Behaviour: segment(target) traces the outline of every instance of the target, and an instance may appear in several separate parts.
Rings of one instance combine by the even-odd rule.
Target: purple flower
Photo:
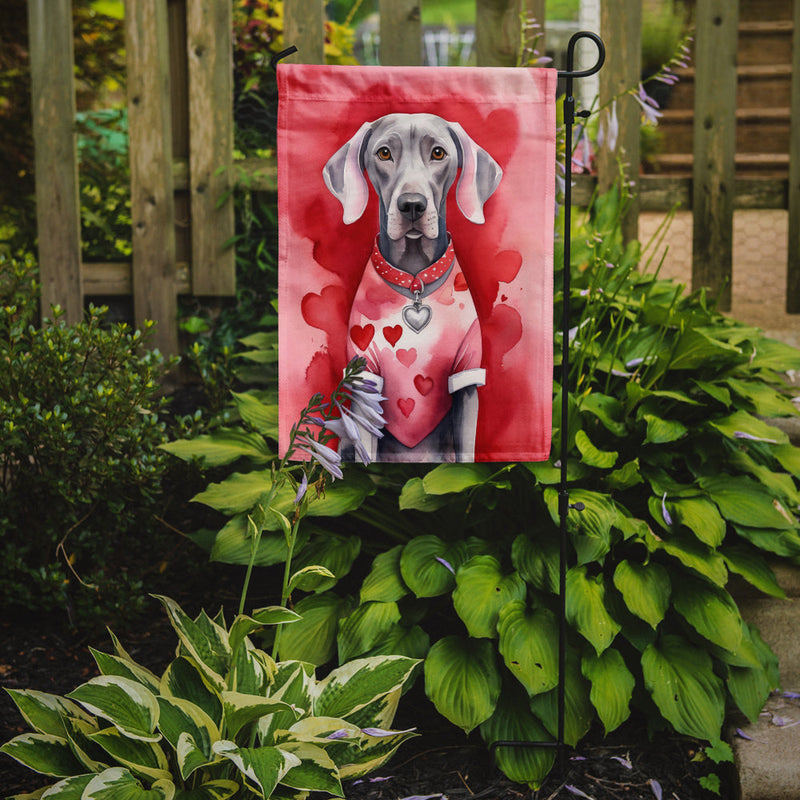
[[[612,152],[616,150],[619,131],[619,124],[617,114],[616,100],[614,100],[606,114],[602,119],[598,131],[598,145],[601,147],[606,146],[608,150]]]
[[[659,782],[654,779],[650,779],[648,782],[652,791],[654,796],[655,796],[656,800],[662,800],[663,795],[662,788]]]
[[[301,502],[306,493],[308,486],[308,480],[307,476],[305,472],[303,472],[302,478],[300,483],[294,500],[294,504],[297,505]]]
[[[343,478],[343,474],[340,466],[341,462],[341,456],[331,448],[315,440],[308,433],[304,433],[297,437],[297,448],[307,454],[334,478]]]
[[[340,739],[349,738],[349,732],[345,729],[340,729],[333,732],[326,737],[325,738],[329,740],[336,740]]]
[[[782,693],[782,697],[789,699],[800,699],[800,693],[791,691],[787,691]]]
[[[734,431],[734,437],[737,438],[774,444],[778,444],[777,440],[767,438],[759,437],[755,435],[742,431]]]
[[[361,731],[365,734],[374,737],[388,737],[403,733],[409,733],[414,732],[416,728],[407,729],[402,731],[387,730],[373,727],[361,728]]]
[[[735,731],[736,733],[739,737],[748,741],[755,741],[753,738],[746,733],[740,728],[736,728]]]
[[[574,795],[578,797],[585,798],[588,800],[595,800],[595,798],[587,794],[580,789],[572,785],[567,784],[563,787],[569,792]]]
[[[442,564],[447,569],[452,573],[455,574],[455,570],[449,562],[443,558],[435,555],[435,560]]]
[[[673,521],[671,516],[666,507],[666,502],[667,492],[665,491],[662,497],[662,516],[666,525],[671,526],[673,525]]]
[[[617,761],[627,769],[629,770],[632,769],[632,762],[628,758],[624,758],[619,756],[612,756],[611,759]]]
[[[642,83],[640,83],[638,90],[633,96],[642,109],[645,121],[655,125],[658,123],[658,119],[662,116],[662,112],[658,110],[660,105],[651,97],[647,93]]]

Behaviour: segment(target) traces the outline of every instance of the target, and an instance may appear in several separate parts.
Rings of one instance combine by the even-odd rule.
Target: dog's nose
[[[427,206],[427,200],[423,195],[416,193],[405,193],[400,195],[397,201],[398,210],[406,217],[413,221],[419,219],[425,211]]]

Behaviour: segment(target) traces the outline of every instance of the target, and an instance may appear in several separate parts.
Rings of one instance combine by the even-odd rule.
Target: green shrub
[[[157,447],[165,438],[165,424],[158,418],[164,402],[156,399],[158,381],[167,366],[163,356],[147,347],[148,332],[131,331],[126,325],[103,326],[104,309],[90,308],[84,322],[67,326],[56,308],[53,319],[36,328],[37,300],[32,259],[0,258],[0,493],[2,497],[0,554],[4,567],[0,581],[0,606],[47,610],[74,605],[76,613],[121,601],[124,584],[141,596],[135,577],[116,571],[115,552],[125,551],[125,538],[146,531],[167,463]],[[79,579],[97,591],[72,592]]]
[[[255,610],[252,616],[239,615],[228,629],[221,612],[213,619],[204,612],[192,620],[173,600],[161,597],[180,644],[175,658],[160,677],[134,661],[114,637],[115,655],[92,651],[101,673],[63,697],[37,691],[8,690],[32,731],[6,742],[0,750],[51,780],[48,798],[146,798],[154,800],[224,800],[236,796],[302,800],[312,791],[343,798],[341,779],[360,777],[380,767],[413,732],[390,730],[401,692],[419,662],[401,657],[357,660],[317,680],[312,665],[295,661],[277,662],[252,644],[248,635],[267,625],[283,625],[297,621],[297,614],[279,606]]]

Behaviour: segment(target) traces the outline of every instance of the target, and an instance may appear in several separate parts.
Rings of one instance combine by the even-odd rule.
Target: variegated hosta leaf
[[[360,600],[362,604],[369,601],[395,602],[409,593],[409,589],[403,581],[400,566],[400,559],[403,548],[401,544],[375,557],[370,572],[363,581],[360,594]]]
[[[272,746],[252,748],[240,748],[232,741],[222,740],[215,743],[213,747],[215,753],[231,761],[249,781],[260,789],[264,797],[270,797],[274,789],[288,771],[301,763],[297,756]]]
[[[276,667],[274,660],[265,652],[254,647],[248,638],[235,652],[231,672],[228,677],[228,682],[231,689],[247,694],[266,695],[273,679]]]
[[[566,579],[566,614],[568,622],[592,644],[598,654],[602,653],[611,643],[616,635],[621,629],[621,625],[610,615],[605,603],[605,581],[602,573],[593,577],[588,575],[586,566],[578,566],[569,568]]]
[[[499,636],[498,648],[508,668],[531,696],[549,690],[558,684],[558,626],[554,615],[547,609],[528,609],[524,601],[518,600],[509,603],[500,610],[497,628]]]
[[[60,781],[47,788],[41,795],[40,800],[48,800],[49,797],[55,800],[81,800],[85,788],[96,775],[92,774],[73,776]],[[18,795],[8,799],[10,800],[23,800],[28,797],[32,800],[40,795],[37,793],[29,795]]]
[[[316,684],[313,664],[296,661],[279,662],[270,694],[272,699],[284,702],[293,710],[279,711],[259,720],[258,730],[261,743],[275,743],[274,738],[275,731],[287,729],[295,723],[298,715],[310,713],[313,691]]]
[[[157,596],[167,611],[172,625],[186,653],[193,659],[215,688],[222,690],[225,685],[224,676],[230,668],[231,653],[227,631],[202,614],[195,622],[185,614],[176,602],[165,596]]]
[[[491,716],[495,709],[501,691],[501,680],[493,643],[485,639],[476,639],[454,636],[449,636],[439,640],[432,646],[424,665],[426,693],[441,714],[468,733]]]
[[[66,717],[64,721],[67,738],[70,743],[73,753],[84,766],[83,772],[97,773],[108,767],[107,758],[104,762],[97,759],[103,756],[89,737],[100,729],[95,719],[90,722],[72,717]]]
[[[184,657],[177,657],[166,669],[161,679],[160,694],[164,697],[172,697],[186,700],[200,708],[219,726],[222,720],[222,703],[220,695],[198,668],[194,662]]]
[[[93,648],[89,648],[96,662],[101,673],[105,675],[115,675],[133,680],[141,684],[154,693],[158,693],[159,685],[159,678],[150,671],[130,659],[104,653]]]
[[[230,780],[220,779],[207,782],[196,788],[185,790],[178,790],[175,796],[174,800],[227,800],[235,795],[240,788],[240,784]]]
[[[591,683],[590,699],[598,714],[607,734],[619,727],[630,715],[630,703],[635,683],[635,678],[628,669],[619,651],[610,647],[599,656],[588,652],[582,659],[582,673]]]
[[[360,746],[351,745],[342,755],[335,751],[331,753],[339,768],[340,779],[353,779],[362,777],[378,769],[393,756],[399,746],[405,741],[417,735],[413,730],[397,731],[385,731],[378,735],[370,735],[366,732],[372,729],[362,729],[363,736]]]
[[[628,609],[655,629],[664,617],[669,604],[671,585],[669,574],[665,567],[653,561],[643,564],[622,559],[616,567],[613,578],[614,585],[621,593]]]
[[[256,610],[251,616],[245,615],[238,615],[231,626],[228,636],[230,651],[235,652],[247,636],[266,625],[274,625],[300,621],[301,616],[295,612],[282,606],[272,606]]]
[[[260,718],[279,711],[287,711],[295,713],[289,704],[273,698],[227,691],[222,693],[225,723],[225,729],[229,736],[235,737],[244,726],[256,721]]]
[[[156,730],[159,712],[158,704],[154,695],[139,683],[127,678],[101,675],[80,686],[66,696],[77,701],[89,712],[109,721],[122,733],[128,737],[145,741],[159,741],[160,735]]]
[[[13,758],[32,770],[42,774],[57,777],[63,777],[83,774],[86,770],[74,755],[67,740],[50,734],[26,733],[12,739],[1,746],[0,751]]]
[[[481,736],[487,745],[502,741],[550,742],[554,740],[541,723],[532,713],[528,704],[528,699],[523,689],[510,682],[503,689],[495,711],[480,727]],[[555,759],[556,748],[500,746],[495,751],[495,758],[497,765],[507,777],[516,782],[526,784],[534,789],[538,789],[543,779],[549,774]]]
[[[192,769],[196,768],[197,758],[194,754],[194,750],[198,750],[206,762],[212,760],[212,743],[220,739],[220,732],[214,721],[199,707],[189,701],[180,698],[158,697],[160,710],[159,727],[164,737],[177,752],[182,736],[190,736],[192,741],[183,744],[184,755],[188,752],[192,751]],[[183,765],[187,759],[183,758],[181,768],[182,776],[185,780],[190,772],[184,772]]]
[[[645,685],[662,714],[679,733],[707,740],[715,740],[719,738],[724,715],[724,693],[721,681],[714,673],[710,656],[704,651],[692,646],[684,639],[676,635],[667,634],[646,649],[642,657],[642,666]]]
[[[91,722],[92,718],[79,706],[72,701],[59,696],[34,690],[5,689],[12,699],[28,725],[37,732],[62,737],[66,734],[62,718],[69,716]]]
[[[465,624],[470,636],[477,638],[496,638],[498,613],[505,604],[511,601],[524,599],[527,589],[526,584],[518,572],[504,575],[499,562],[494,556],[480,555],[472,558],[458,569],[456,576],[457,587],[453,593],[453,604],[457,614]]]
[[[358,659],[347,663],[335,669],[316,685],[313,706],[315,715],[339,717],[345,718],[376,700],[401,688],[411,675],[419,661],[401,656],[386,656]]]
[[[113,767],[97,775],[89,782],[84,790],[81,800],[171,800],[175,797],[176,787],[171,781],[156,781],[149,789],[145,789],[140,782],[127,769],[119,767]]]
[[[300,760],[300,764],[290,769],[279,782],[296,790],[311,791],[322,791],[337,797],[344,797],[337,766],[324,749],[311,743],[294,741],[288,741],[279,745],[280,749],[295,756]]]
[[[743,634],[742,619],[735,603],[726,590],[698,578],[686,575],[676,582],[673,588],[673,604],[676,610],[703,636],[710,641],[727,650],[735,652],[741,643]]]
[[[90,739],[105,750],[115,761],[129,768],[133,774],[144,777],[151,781],[163,779],[170,780],[169,764],[165,755],[160,746],[152,742],[136,740],[123,735],[115,728],[111,727],[90,735]]]
[[[337,639],[340,664],[358,656],[362,656],[386,637],[388,633],[399,621],[401,616],[397,604],[393,602],[368,602],[360,605],[349,615],[340,620]]]

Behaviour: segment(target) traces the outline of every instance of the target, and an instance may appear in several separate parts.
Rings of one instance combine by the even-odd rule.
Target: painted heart
[[[375,329],[371,323],[364,326],[355,325],[350,328],[350,336],[356,347],[363,351],[366,350],[374,337]]]
[[[396,353],[398,361],[406,367],[410,367],[416,360],[417,356],[417,352],[415,348],[408,349],[398,349]]]
[[[304,321],[309,325],[335,335],[341,335],[341,326],[343,321],[347,319],[348,311],[348,300],[343,288],[335,286],[326,286],[321,290],[320,294],[308,293],[301,299],[301,311]]]
[[[398,407],[401,412],[406,418],[410,416],[414,409],[415,405],[415,400],[412,398],[400,398],[397,402]]]
[[[425,396],[429,394],[433,387],[434,381],[429,377],[419,374],[414,377],[414,384],[417,390],[421,395]]]
[[[468,291],[468,285],[464,276],[463,273],[459,273],[455,276],[454,283],[454,291]]]
[[[393,326],[387,326],[383,328],[383,333],[384,337],[389,344],[394,347],[402,336],[403,330],[402,325],[397,325]]]
[[[412,305],[404,307],[402,313],[403,319],[408,326],[414,331],[418,333],[426,327],[430,321],[432,314],[431,308],[427,305],[423,305],[416,307]]]

